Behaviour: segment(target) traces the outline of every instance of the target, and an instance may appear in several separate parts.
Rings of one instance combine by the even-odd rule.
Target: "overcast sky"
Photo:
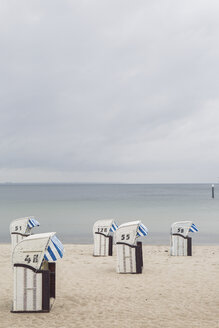
[[[158,1],[98,0],[68,0],[19,1],[1,0],[0,5],[0,182],[10,181],[19,182],[139,182],[143,183],[188,182],[217,182],[219,175],[219,2],[210,0]]]

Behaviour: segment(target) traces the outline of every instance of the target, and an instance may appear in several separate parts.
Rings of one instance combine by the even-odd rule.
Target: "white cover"
[[[11,222],[10,226],[10,230],[12,247],[12,251],[13,251],[15,246],[22,240],[28,236],[31,235],[31,228],[28,223],[29,223],[29,220],[34,219],[36,218],[32,217],[25,217],[23,218],[18,218]]]
[[[12,256],[12,261],[13,265],[16,264],[25,264],[30,266],[37,270],[39,270],[43,261],[47,248],[51,239],[56,233],[55,232],[51,232],[49,233],[45,233],[32,235],[24,239],[15,246]]]
[[[126,223],[123,224],[119,226],[115,233],[115,239],[116,243],[121,242],[131,245],[136,245],[137,243],[137,233],[138,229],[141,224],[141,221],[139,220],[137,221],[133,221]]]
[[[176,222],[172,224],[171,229],[171,234],[179,234],[185,237],[187,237],[190,229],[192,225],[192,221],[178,221],[180,222]]]
[[[93,232],[94,236],[96,232],[98,232],[104,234],[106,236],[108,236],[110,234],[110,230],[115,221],[112,219],[108,220],[99,220],[94,223],[93,230]]]

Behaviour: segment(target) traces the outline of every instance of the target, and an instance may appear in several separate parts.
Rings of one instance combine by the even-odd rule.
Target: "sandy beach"
[[[93,245],[65,245],[64,259],[57,261],[57,282],[56,287],[57,295],[55,303],[50,313],[22,314],[16,314],[10,313],[12,298],[12,271],[10,259],[10,245],[1,243],[0,262],[0,327],[29,327],[60,327],[64,328],[77,327],[102,327],[106,328],[117,327],[135,327],[140,328],[175,327],[199,327],[214,328],[219,327],[219,246],[193,246],[193,257],[169,257],[169,246],[150,246],[146,245],[143,247],[144,263],[143,274],[116,274],[116,250],[114,246],[114,256],[98,258],[92,256]]]

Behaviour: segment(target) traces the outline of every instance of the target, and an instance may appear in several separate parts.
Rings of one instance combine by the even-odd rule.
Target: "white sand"
[[[113,327],[140,327],[145,328],[156,327],[185,327],[192,328],[196,327],[219,328],[219,246],[201,246],[193,247],[193,257],[172,257],[164,250],[169,250],[167,246],[144,246],[143,250],[144,258],[144,267],[143,274],[117,274],[115,270],[116,264],[116,256],[104,258],[97,258],[92,256],[92,245],[65,245],[65,257],[57,262],[57,297],[54,305],[50,313],[22,314],[16,314],[10,313],[12,298],[12,271],[10,263],[10,245],[0,245],[0,327],[29,327],[47,328],[88,327],[106,328]]]

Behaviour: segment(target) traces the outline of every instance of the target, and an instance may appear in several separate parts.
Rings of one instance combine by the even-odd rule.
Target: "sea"
[[[92,244],[92,228],[95,221],[101,219],[114,219],[118,225],[133,220],[140,220],[149,230],[147,237],[142,237],[142,243],[149,244],[168,245],[170,237],[170,227],[173,222],[184,220],[193,220],[199,231],[191,234],[193,238],[193,244],[201,245],[212,244],[219,244],[219,185],[215,183],[215,197],[212,199],[211,184],[87,184],[83,183],[79,184],[57,184],[53,183],[47,184],[26,184],[9,183],[0,185],[0,243],[10,243],[10,237],[9,228],[10,222],[17,218],[29,216],[35,216],[40,223],[40,227],[33,228],[33,233],[51,232],[55,231],[60,240],[64,243],[87,244]]]

